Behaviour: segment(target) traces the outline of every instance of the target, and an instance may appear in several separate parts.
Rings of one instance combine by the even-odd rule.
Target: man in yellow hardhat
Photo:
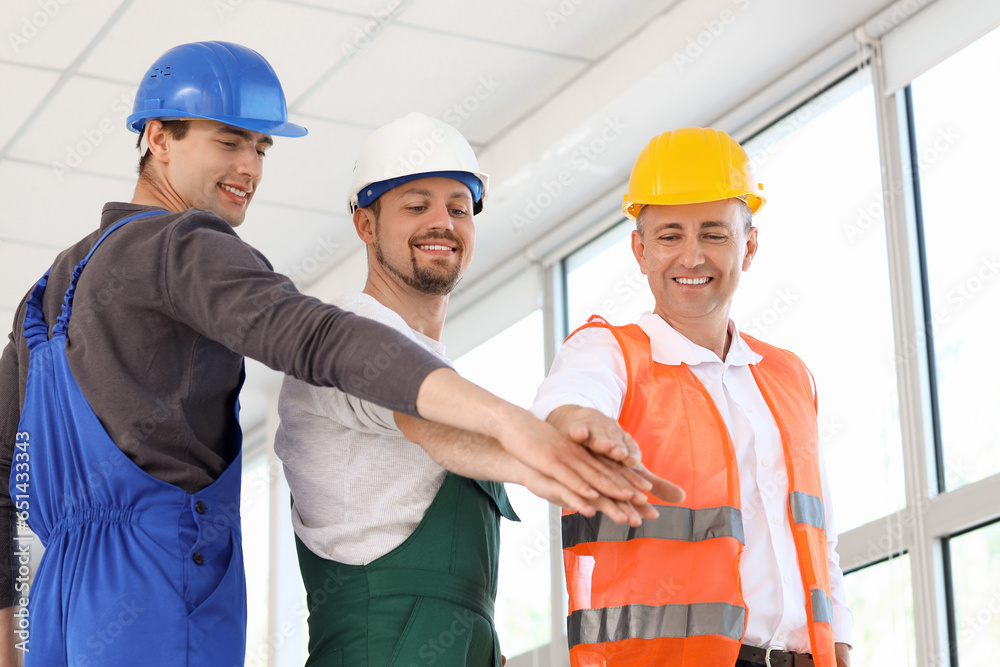
[[[569,422],[615,420],[638,441],[644,462],[652,472],[680,485],[688,494],[679,505],[654,500],[661,516],[634,530],[617,526],[600,514],[590,518],[564,510],[563,543],[569,601],[568,636],[572,665],[772,665],[836,667],[848,666],[853,618],[845,603],[826,477],[818,445],[816,398],[812,376],[796,355],[739,333],[728,313],[742,273],[750,268],[759,244],[753,217],[766,202],[745,150],[723,131],[691,127],[664,133],[652,139],[636,159],[622,207],[636,223],[631,249],[655,297],[655,308],[630,325],[614,326],[595,316],[566,340],[531,409],[564,432]]]

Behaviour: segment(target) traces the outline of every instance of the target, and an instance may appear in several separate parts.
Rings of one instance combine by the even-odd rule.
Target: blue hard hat
[[[279,81],[271,65],[253,49],[227,42],[207,41],[180,45],[169,50],[159,57],[149,69],[139,85],[131,115],[127,119],[127,127],[133,132],[142,133],[146,120],[154,119],[202,118],[257,132],[278,136],[299,137],[307,134],[307,128],[288,122],[285,98]]]

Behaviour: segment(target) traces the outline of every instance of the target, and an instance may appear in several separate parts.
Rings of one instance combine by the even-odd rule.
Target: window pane
[[[625,324],[633,322],[644,312],[653,309],[654,303],[646,278],[640,270],[631,250],[631,232],[634,228],[634,222],[626,219],[623,223],[614,227],[567,258],[566,265],[568,328],[570,333],[581,325],[592,315],[599,315],[613,324]]]
[[[513,506],[521,519],[520,523],[501,521],[500,567],[496,612],[496,623],[503,653],[509,658],[549,643],[551,635],[549,504],[518,485],[507,484],[507,492]],[[542,313],[540,309],[456,360],[454,364],[460,374],[510,402],[528,408],[544,376],[544,339]]]
[[[247,640],[247,657],[258,659],[268,656],[269,543],[269,526],[270,522],[269,505],[270,487],[266,455],[261,454],[244,460],[241,499],[242,530],[248,605]]]
[[[827,463],[839,531],[843,532],[902,508],[905,503],[893,336],[879,158],[872,87],[866,72],[854,75],[786,117],[745,145],[756,164],[768,203],[754,222],[759,230],[759,249],[735,299],[731,315],[742,331],[797,353],[814,374],[818,392],[820,439]]]
[[[1000,107],[1000,86],[995,75],[1000,69],[1000,29],[994,31],[912,82],[917,154],[925,232],[942,437],[945,459],[945,483],[949,490],[1000,471],[1000,424],[995,415],[1000,401],[1000,384],[986,380],[1000,374],[1000,356],[996,355],[997,301],[1000,296],[1000,233],[994,199],[997,178],[996,157],[1000,152],[1000,135],[995,131],[996,109]]]
[[[993,524],[950,540],[951,550],[959,660],[960,665],[981,665],[996,664],[1000,649],[1000,523]]]
[[[910,565],[908,554],[846,575],[847,602],[854,614],[854,643],[851,653],[851,663],[857,665],[892,665],[896,667],[916,666],[916,659]]]

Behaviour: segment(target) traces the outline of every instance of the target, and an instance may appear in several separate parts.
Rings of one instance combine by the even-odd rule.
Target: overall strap
[[[56,324],[53,328],[53,336],[65,334],[71,315],[73,301],[76,285],[83,270],[98,247],[108,236],[121,227],[130,222],[137,219],[159,215],[163,215],[165,211],[144,211],[128,217],[116,223],[107,230],[97,241],[85,257],[74,269],[70,285],[64,296],[61,314],[58,318]]]
[[[51,266],[33,288],[25,304],[26,310],[23,325],[23,335],[26,339],[29,351],[34,349],[38,345],[48,340],[48,327],[45,321],[42,306],[42,299],[51,270]]]

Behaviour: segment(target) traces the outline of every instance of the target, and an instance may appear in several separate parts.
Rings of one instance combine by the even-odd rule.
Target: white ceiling
[[[271,62],[283,82],[292,120],[310,128],[306,139],[278,139],[268,158],[265,178],[240,234],[306,289],[336,277],[345,291],[359,288],[355,269],[341,281],[337,267],[356,266],[361,247],[346,212],[345,194],[357,149],[369,131],[412,110],[421,111],[456,125],[476,147],[482,168],[491,175],[491,197],[479,219],[476,258],[464,285],[480,281],[626,180],[633,158],[650,137],[672,127],[713,122],[889,5],[888,0],[629,0],[171,0],[4,0],[0,7],[0,321],[10,321],[21,297],[58,251],[94,229],[105,200],[130,200],[135,178],[135,136],[123,128],[139,78],[158,55],[176,44],[199,40],[231,40],[258,50]],[[275,378],[255,367],[243,402],[248,427],[264,419],[266,391]]]

